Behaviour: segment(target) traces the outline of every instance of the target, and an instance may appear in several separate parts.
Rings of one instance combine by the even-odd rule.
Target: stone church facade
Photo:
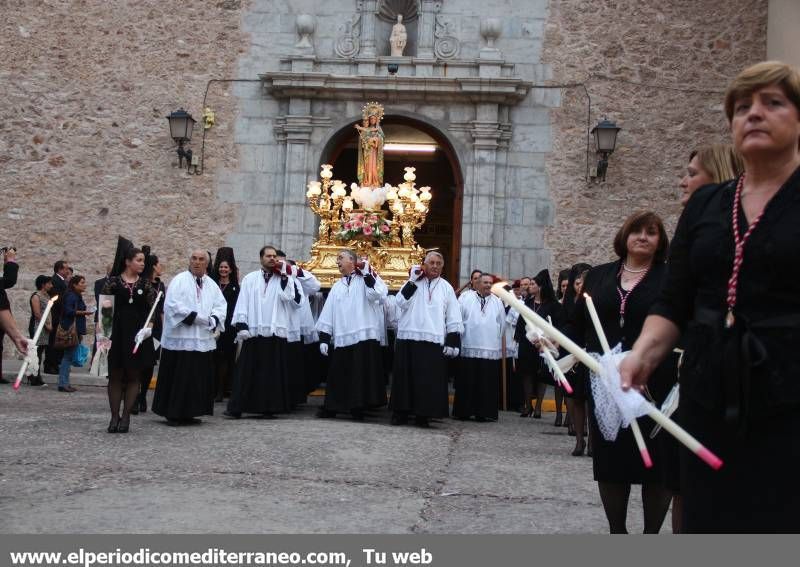
[[[353,124],[361,119],[361,106],[367,101],[382,101],[389,116],[427,125],[451,150],[459,186],[454,189],[462,209],[453,230],[460,233],[460,246],[456,251],[463,275],[476,266],[499,273],[534,270],[551,260],[544,244],[544,229],[553,221],[553,205],[547,187],[545,158],[551,147],[549,109],[559,103],[558,89],[535,90],[549,79],[548,67],[540,63],[548,3],[544,0],[496,3],[498,10],[482,11],[480,3],[447,1],[332,0],[322,5],[296,2],[295,11],[260,23],[251,30],[253,39],[249,53],[240,61],[239,76],[260,76],[261,82],[238,85],[234,90],[241,107],[235,139],[243,159],[221,187],[220,195],[237,195],[232,201],[244,211],[227,240],[236,249],[254,250],[266,242],[278,242],[292,257],[303,258],[311,247],[316,221],[305,203],[305,186],[329,157],[331,140],[344,130],[354,133]],[[390,57],[389,34],[398,14],[404,17],[410,39],[402,57]],[[272,2],[255,2],[252,7],[275,8]],[[398,67],[390,76],[390,64]],[[396,185],[402,179],[386,179]]]
[[[305,186],[327,160],[336,160],[368,99],[385,104],[387,125],[416,129],[445,148],[452,186],[432,189],[452,211],[452,259],[459,267],[459,281],[475,266],[513,277],[548,267],[552,273],[581,259],[595,264],[612,259],[611,239],[625,216],[636,209],[655,209],[672,229],[679,213],[677,184],[692,147],[728,138],[721,102],[725,86],[741,68],[781,51],[791,58],[796,34],[771,31],[795,18],[796,3],[784,0],[701,0],[693,3],[652,0],[327,0],[183,0],[178,18],[170,4],[151,0],[124,3],[78,0],[71,2],[6,2],[0,22],[0,83],[5,103],[0,108],[0,244],[20,247],[21,281],[12,294],[18,318],[24,320],[33,279],[64,256],[92,280],[112,257],[116,233],[153,246],[172,275],[183,269],[189,247],[233,245],[244,271],[256,265],[258,248],[269,241],[302,260],[311,245],[316,220],[305,205]],[[190,147],[203,157],[202,175],[190,175],[179,166],[164,116],[183,106],[199,120],[205,106],[214,109],[217,123],[205,132],[199,122]],[[604,183],[587,176],[598,157],[587,131],[605,116],[623,127]],[[403,57],[390,57],[388,39],[397,13],[403,13],[409,40]]]

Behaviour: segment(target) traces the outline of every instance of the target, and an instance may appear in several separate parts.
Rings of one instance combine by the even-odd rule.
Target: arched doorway
[[[426,249],[440,249],[446,260],[444,277],[457,288],[460,261],[463,179],[455,151],[447,140],[438,130],[423,122],[407,117],[395,115],[385,115],[381,123],[385,136],[386,149],[384,153],[384,181],[395,186],[403,182],[404,167],[411,166],[416,168],[417,186],[430,185],[433,196],[425,225],[414,234],[420,246]],[[348,184],[357,182],[357,132],[352,125],[337,132],[331,139],[321,157],[321,163],[333,164],[334,177]],[[424,148],[430,151],[415,151]]]

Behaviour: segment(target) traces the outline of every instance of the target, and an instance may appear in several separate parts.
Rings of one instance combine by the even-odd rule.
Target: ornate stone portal
[[[383,156],[382,131],[379,124],[384,108],[376,102],[365,104],[362,110],[363,125],[357,125],[360,141],[359,148],[358,177],[362,185],[352,183],[349,195],[343,182],[333,179],[332,165],[321,165],[320,180],[308,182],[306,196],[309,207],[320,219],[317,239],[312,246],[310,260],[301,265],[314,273],[325,288],[331,286],[341,277],[335,260],[341,248],[352,248],[361,258],[368,258],[370,263],[379,273],[390,289],[398,290],[406,280],[412,266],[421,263],[425,252],[416,242],[413,232],[424,224],[432,197],[430,187],[416,188],[414,167],[405,167],[404,182],[395,187],[389,184],[378,186],[383,177]],[[383,209],[384,204],[388,204],[388,210]],[[360,207],[355,210],[354,202]]]

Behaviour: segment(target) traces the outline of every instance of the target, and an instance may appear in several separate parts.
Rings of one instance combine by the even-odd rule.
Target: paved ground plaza
[[[132,418],[130,434],[107,434],[107,397],[102,382],[74,373],[72,381],[80,390],[74,394],[58,393],[53,375],[45,388],[0,386],[0,434],[3,457],[0,472],[0,515],[6,533],[605,533],[607,526],[588,457],[569,456],[575,439],[553,424],[554,415],[546,412],[541,420],[519,418],[517,413],[502,412],[498,424],[442,420],[429,429],[390,426],[388,410],[380,410],[364,424],[345,419],[325,420],[313,417],[321,398],[314,398],[297,412],[275,420],[249,419],[223,420],[221,404],[201,425],[172,428],[150,412]],[[641,532],[641,501],[637,490],[632,491],[629,531]],[[7,379],[16,365],[7,360]]]

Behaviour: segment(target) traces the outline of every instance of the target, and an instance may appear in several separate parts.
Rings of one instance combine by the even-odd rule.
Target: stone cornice
[[[441,77],[338,75],[327,73],[299,73],[287,71],[276,71],[260,75],[264,90],[276,98],[296,97],[310,99],[371,100],[395,100],[429,102],[450,102],[491,103],[514,105],[526,98],[533,84],[518,78]]]

